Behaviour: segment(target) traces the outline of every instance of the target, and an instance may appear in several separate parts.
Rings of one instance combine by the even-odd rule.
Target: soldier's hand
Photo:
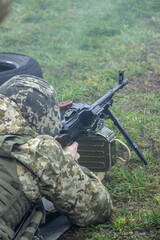
[[[78,162],[78,160],[80,157],[79,153],[77,152],[78,148],[78,143],[77,142],[73,142],[71,145],[67,146],[63,149],[65,152],[69,152],[74,159],[74,160]]]

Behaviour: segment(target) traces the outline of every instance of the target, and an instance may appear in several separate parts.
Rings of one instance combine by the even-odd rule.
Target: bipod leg
[[[143,161],[146,166],[148,163],[146,159],[142,153],[138,148],[137,146],[132,140],[126,131],[122,126],[118,120],[110,110],[108,107],[107,112],[107,114],[111,119],[113,122],[116,127],[117,125],[117,127],[125,138],[135,152],[139,158]]]

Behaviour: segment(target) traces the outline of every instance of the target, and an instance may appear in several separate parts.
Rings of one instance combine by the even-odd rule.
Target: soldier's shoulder
[[[61,149],[61,145],[56,141],[54,137],[47,135],[39,135],[35,138],[40,141],[40,145],[44,147],[49,147],[47,148],[52,149],[52,147],[55,147]]]

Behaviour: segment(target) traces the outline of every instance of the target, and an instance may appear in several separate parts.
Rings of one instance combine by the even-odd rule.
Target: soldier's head
[[[57,97],[55,91],[52,86],[45,81],[39,78],[34,76],[24,75],[20,75],[12,78],[4,83],[0,88],[0,93],[7,97],[11,100],[15,102],[19,108],[23,116],[26,120],[31,128],[39,134],[46,134],[51,136],[55,136],[59,132],[61,128],[61,124],[59,107]]]
[[[0,23],[7,14],[8,13],[11,0],[0,0]]]

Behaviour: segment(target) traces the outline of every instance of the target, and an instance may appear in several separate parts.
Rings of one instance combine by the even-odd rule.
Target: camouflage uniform
[[[64,152],[61,145],[53,138],[61,128],[60,115],[57,102],[57,98],[53,88],[47,83],[41,84],[43,81],[35,77],[27,76],[16,76],[4,84],[0,89],[0,93],[8,97],[0,96],[0,133],[3,135],[7,134],[24,135],[32,137],[27,142],[21,145],[17,145],[12,151],[12,157],[17,158],[17,171],[20,181],[23,185],[23,191],[30,201],[34,203],[40,201],[43,196],[52,201],[58,211],[65,214],[70,218],[72,222],[80,226],[84,226],[103,222],[111,215],[112,209],[112,204],[110,196],[107,190],[95,174],[89,171],[84,172],[77,162],[75,161],[69,153]],[[33,96],[37,101],[37,105],[33,104]],[[48,96],[47,103],[45,98],[41,93]],[[12,92],[14,88],[17,92]],[[52,112],[50,109],[52,103]],[[34,88],[34,97],[33,95]]]

